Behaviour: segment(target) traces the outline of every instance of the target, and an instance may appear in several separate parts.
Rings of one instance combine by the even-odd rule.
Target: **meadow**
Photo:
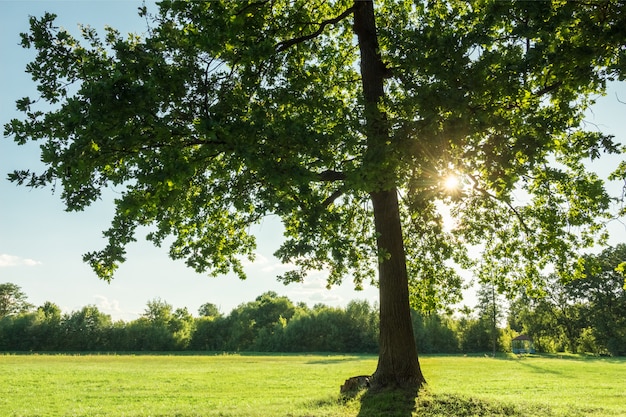
[[[412,416],[626,416],[626,359],[545,356],[496,358],[453,356],[424,356],[420,360],[429,385],[417,398],[407,398],[395,393],[360,394],[352,398],[342,398],[338,388],[347,377],[371,373],[376,367],[376,356],[342,355],[33,355],[0,355],[0,415],[14,417],[95,416],[144,417],[246,416],[390,416],[405,417]]]

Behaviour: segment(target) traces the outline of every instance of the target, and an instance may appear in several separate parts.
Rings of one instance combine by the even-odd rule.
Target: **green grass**
[[[510,357],[503,359],[456,357],[451,361],[449,357],[432,357],[427,359],[423,365],[428,376],[431,391],[438,393],[445,393],[513,404],[536,406],[552,410],[552,415],[569,417],[578,416],[626,416],[626,359],[609,359],[587,358],[580,356],[527,356],[522,358]]]
[[[543,357],[493,359],[481,357],[441,356],[422,357],[421,364],[429,384],[417,399],[395,392],[378,394],[362,393],[351,399],[339,397],[339,387],[346,377],[371,373],[377,364],[374,356],[276,355],[157,356],[153,355],[0,355],[0,416],[14,417],[55,416],[183,417],[202,416],[356,416],[360,417],[389,416],[506,416],[510,417],[535,416],[626,416],[626,360]]]

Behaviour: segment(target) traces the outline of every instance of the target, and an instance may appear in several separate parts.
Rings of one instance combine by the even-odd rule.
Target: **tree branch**
[[[512,211],[515,216],[519,221],[522,227],[527,234],[531,234],[531,231],[522,216],[519,212],[511,203],[498,198],[487,190],[483,188],[478,185],[478,181],[473,175],[468,175],[474,183],[474,189],[493,200],[503,203],[508,207],[508,209]]]
[[[322,207],[326,208],[342,195],[345,193],[343,191],[340,187],[340,189],[338,189],[334,192],[322,202]]]
[[[238,11],[234,16],[238,16],[242,14],[248,10],[252,8],[259,7],[264,5],[268,3],[269,0],[260,0],[262,1],[253,2],[247,5]]]
[[[310,34],[287,40],[278,43],[275,48],[277,52],[282,52],[290,47],[314,38],[318,36],[322,33],[326,26],[337,23],[341,21],[350,15],[354,11],[354,6],[349,8],[335,18],[325,20],[319,23],[319,28],[314,32]]]
[[[333,170],[327,170],[318,174],[318,177],[320,181],[327,182],[332,182],[341,181],[346,179],[346,175],[342,172]]]
[[[550,92],[559,88],[563,83],[564,82],[559,81],[553,84],[549,85],[548,85],[534,93],[535,96],[540,97]]]

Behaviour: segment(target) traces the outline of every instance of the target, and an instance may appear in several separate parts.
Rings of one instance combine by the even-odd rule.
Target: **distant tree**
[[[491,350],[492,346],[492,341],[490,335],[490,325],[479,318],[476,310],[465,305],[460,311],[461,316],[458,320],[456,328],[457,336],[459,340],[459,349],[463,352],[485,352]]]
[[[0,318],[10,315],[27,311],[33,307],[32,304],[28,303],[26,294],[22,292],[21,288],[17,284],[7,283],[0,284]]]
[[[156,326],[145,317],[142,316],[137,319],[132,321],[125,326],[125,350],[134,351],[162,351],[171,350],[174,344],[169,331],[163,326]]]
[[[578,349],[579,339],[584,329],[589,326],[589,320],[593,312],[589,311],[589,306],[585,299],[573,296],[568,287],[558,276],[551,274],[548,278],[549,285],[546,291],[546,302],[551,308],[546,307],[545,311],[550,312],[552,315],[559,331],[565,344],[565,348],[570,352],[577,353]]]
[[[203,316],[195,319],[194,329],[191,340],[189,345],[189,349],[194,350],[219,351],[224,351],[228,350],[227,344],[229,329],[229,321],[222,316]]]
[[[131,341],[129,339],[129,333],[128,329],[131,324],[122,320],[118,320],[112,324],[109,330],[108,338],[109,344],[109,350],[112,351],[121,352],[135,350],[141,350],[139,349],[133,349]]]
[[[56,321],[60,320],[61,316],[61,310],[59,306],[52,302],[46,301],[43,305],[37,308],[37,311],[43,315],[46,320],[52,321]]]
[[[261,334],[265,340],[269,340],[274,332],[275,325],[280,323],[281,319],[288,320],[294,315],[295,307],[291,301],[286,297],[278,296],[277,292],[269,291],[255,298],[255,301],[243,304],[234,309],[227,318],[230,324],[230,340],[227,345],[234,350],[250,350],[257,343],[257,339]]]
[[[533,338],[534,344],[537,351],[544,352],[552,352],[564,350],[564,342],[561,329],[557,322],[551,302],[545,298],[535,298],[522,295],[511,302],[509,309],[509,314],[508,321],[511,328],[519,333],[527,334]]]
[[[68,210],[81,210],[100,197],[103,188],[112,185],[120,190],[106,248],[84,257],[100,277],[111,280],[139,226],[154,225],[147,237],[159,246],[172,234],[170,255],[203,272],[244,274],[240,255],[252,259],[255,243],[248,227],[271,213],[285,224],[285,240],[275,255],[297,267],[281,277],[284,282],[302,281],[310,270],[328,270],[329,286],[351,276],[358,288],[378,274],[380,294],[380,356],[373,383],[383,386],[419,385],[424,382],[412,333],[410,304],[432,308],[459,298],[461,281],[448,260],[467,261],[463,247],[484,243],[483,261],[509,280],[508,285],[534,287],[539,272],[550,263],[561,270],[573,262],[576,248],[594,245],[599,217],[609,215],[611,201],[600,178],[585,169],[582,161],[620,150],[609,136],[580,130],[584,111],[609,80],[623,77],[626,65],[623,51],[626,4],[618,0],[581,2],[515,1],[383,1],[315,0],[305,2],[224,0],[220,1],[162,1],[145,37],[127,36],[108,28],[103,41],[92,28],[82,29],[85,45],[54,24],[54,14],[32,19],[30,32],[22,35],[22,46],[37,48],[37,56],[27,67],[42,98],[17,100],[25,119],[8,122],[4,132],[19,143],[40,140],[45,172],[16,171],[10,179],[31,186],[59,185]],[[444,229],[440,202],[448,203],[459,221],[453,235]],[[460,175],[464,189],[447,190],[443,185],[448,174]],[[38,103],[54,105],[40,110]],[[626,177],[626,168],[615,175]]]
[[[34,350],[62,350],[63,341],[61,324],[62,316],[60,307],[52,302],[46,301],[43,305],[37,308],[38,323],[37,334],[35,337],[37,344]]]
[[[349,352],[349,346],[354,346],[351,339],[353,334],[351,332],[353,329],[344,309],[331,307],[322,304],[318,304],[309,310],[299,310],[297,314],[291,319],[285,329],[285,337],[286,343],[292,351],[315,352]]]
[[[349,330],[350,340],[346,351],[353,352],[378,352],[378,335],[379,321],[377,305],[371,305],[365,300],[352,300],[346,306],[345,311],[352,328]]]
[[[100,312],[96,306],[88,305],[79,310],[63,316],[61,323],[61,330],[63,334],[63,340],[62,345],[64,350],[77,351],[84,351],[109,350],[108,338],[107,338],[112,322],[110,315]]]
[[[157,298],[148,302],[141,319],[144,321],[136,323],[137,329],[142,336],[143,342],[142,349],[151,350],[172,350],[183,349],[188,346],[193,330],[193,318],[186,308],[178,309],[174,310],[172,305],[161,299]]]
[[[195,323],[193,317],[186,308],[177,308],[174,312],[168,324],[168,326],[173,335],[177,350],[184,350],[189,346],[194,328]]]
[[[222,315],[219,309],[215,304],[211,303],[205,303],[199,307],[198,314],[202,317],[219,317]]]
[[[36,311],[29,311],[16,314],[8,315],[0,319],[0,350],[36,351],[65,350],[65,345],[67,338],[61,325],[62,318],[60,308],[56,305],[50,302],[46,302],[43,306],[38,307]]]
[[[481,284],[477,292],[478,303],[476,307],[479,319],[484,326],[491,340],[491,348],[494,358],[498,349],[498,342],[500,334],[499,325],[501,320],[505,318],[505,308],[504,301],[498,291],[494,282],[486,282]]]
[[[581,334],[589,325],[592,313],[586,301],[571,296],[563,282],[556,274],[550,274],[545,279],[545,285],[543,296],[533,298],[523,295],[517,298],[511,305],[511,310],[509,316],[509,324],[512,329],[531,335],[538,350],[548,352],[555,351],[568,351],[573,353],[577,352]]]
[[[583,276],[568,283],[564,286],[564,290],[570,298],[581,302],[586,301],[589,307],[582,312],[588,321],[586,324],[591,326],[593,335],[598,344],[612,354],[626,355],[626,289],[624,285],[624,276],[619,270],[620,265],[626,260],[626,244],[619,244],[616,246],[607,248],[597,255],[586,255],[585,260],[585,268]]]
[[[459,353],[459,339],[456,330],[456,323],[448,317],[443,316],[436,312],[431,312],[413,311],[412,318],[418,351],[424,353]]]
[[[162,325],[167,325],[171,319],[173,314],[173,306],[160,298],[157,298],[152,300],[148,301],[146,307],[142,316],[152,323]]]
[[[567,350],[574,353],[580,350],[597,353],[626,354],[626,319],[626,291],[623,286],[623,276],[619,268],[626,258],[626,244],[620,244],[615,247],[608,247],[599,254],[585,255],[582,259],[583,270],[564,271],[560,274],[551,274],[544,278],[544,287],[543,296],[533,300],[523,296],[517,299],[512,305],[509,321],[511,328],[533,334],[538,348],[546,350]]]
[[[13,314],[0,319],[0,350],[26,351],[30,351],[36,348],[37,340],[35,340],[37,323],[37,315],[32,312],[24,312],[17,314]]]

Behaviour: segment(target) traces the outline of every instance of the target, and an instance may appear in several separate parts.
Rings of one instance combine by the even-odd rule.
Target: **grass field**
[[[535,357],[494,359],[481,357],[443,356],[421,357],[421,364],[429,384],[416,400],[403,398],[395,394],[361,395],[349,400],[339,397],[339,387],[346,377],[371,373],[377,364],[374,356],[286,355],[282,356],[256,355],[174,356],[139,355],[0,355],[0,416],[113,416],[126,417],[259,416],[405,416],[626,416],[626,359],[587,359],[576,357]]]

